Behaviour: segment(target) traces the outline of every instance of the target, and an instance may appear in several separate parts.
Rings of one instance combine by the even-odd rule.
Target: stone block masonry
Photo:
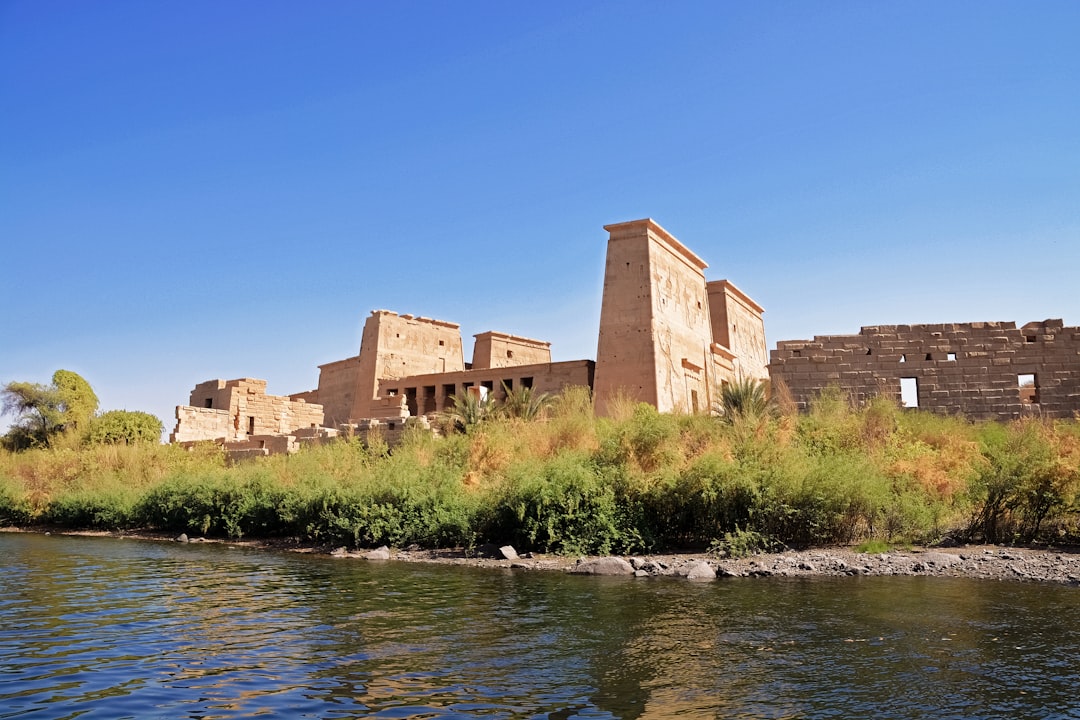
[[[962,414],[973,419],[1007,420],[1029,415],[1066,419],[1080,412],[1080,327],[1065,327],[1061,319],[1050,319],[1017,328],[1013,322],[983,322],[938,324],[866,326],[856,335],[815,336],[813,340],[780,341],[772,352],[769,371],[774,384],[784,384],[800,409],[806,409],[814,397],[830,386],[836,386],[860,403],[879,395],[896,399],[906,407],[916,407],[946,414]]]
[[[705,262],[650,218],[606,226],[609,233],[597,359],[552,362],[549,342],[492,330],[476,334],[471,364],[466,362],[458,323],[376,309],[365,321],[358,355],[320,365],[318,387],[286,397],[266,395],[266,381],[247,378],[203,382],[192,391],[189,406],[178,406],[173,442],[218,441],[239,458],[294,451],[310,433],[318,441],[339,429],[394,442],[409,423],[426,427],[424,418],[452,409],[456,397],[468,393],[503,401],[511,393],[526,389],[539,393],[557,393],[573,385],[593,389],[598,413],[604,414],[609,399],[627,397],[652,404],[662,411],[711,412],[725,383],[740,377],[765,378],[767,353],[761,307],[727,280],[705,282]]]
[[[321,405],[287,397],[266,394],[266,380],[243,378],[233,380],[212,380],[201,383],[194,388],[189,399],[189,406],[178,406],[176,410],[177,425],[170,437],[171,442],[193,442],[209,440],[227,442],[245,441],[254,436],[289,435],[300,429],[318,428],[323,425],[324,415]]]

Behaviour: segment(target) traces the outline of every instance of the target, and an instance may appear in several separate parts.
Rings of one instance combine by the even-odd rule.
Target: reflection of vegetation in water
[[[1080,459],[1080,424],[1076,420],[981,423],[903,410],[881,399],[855,409],[838,393],[825,393],[805,415],[779,412],[731,413],[726,423],[704,415],[660,414],[651,406],[627,404],[612,418],[594,418],[587,390],[575,388],[552,400],[536,421],[496,413],[442,438],[411,430],[393,451],[351,440],[229,467],[213,446],[191,451],[157,445],[58,447],[0,454],[0,521],[111,529],[148,527],[170,531],[229,536],[290,536],[313,542],[358,545],[470,546],[485,541],[513,543],[517,549],[577,553],[634,552],[677,547],[722,547],[742,553],[773,546],[860,542],[919,542],[950,534],[991,541],[1076,538]]]
[[[697,583],[658,578],[611,578],[395,563],[344,562],[312,555],[255,553],[215,544],[167,544],[0,533],[0,546],[7,561],[5,605],[0,609],[0,661],[12,688],[4,708],[10,716],[32,711],[67,717],[79,711],[115,716],[118,706],[151,707],[168,717],[270,714],[293,717],[607,717],[648,719],[678,717],[1074,717],[1080,630],[1075,621],[1075,587],[928,577],[770,578]]]

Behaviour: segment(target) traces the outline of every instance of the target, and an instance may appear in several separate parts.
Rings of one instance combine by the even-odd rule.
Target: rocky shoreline
[[[883,553],[860,553],[851,548],[825,548],[754,555],[743,558],[723,558],[707,554],[676,554],[577,558],[528,554],[518,557],[512,548],[489,549],[471,557],[462,551],[392,550],[385,548],[369,551],[348,551],[342,548],[330,553],[336,557],[368,560],[461,565],[527,571],[555,571],[576,574],[683,578],[693,580],[714,580],[718,578],[785,577],[904,576],[956,577],[1006,581],[1041,582],[1080,585],[1080,551],[1075,548],[1039,548],[988,546],[962,546],[946,548],[921,548],[899,549]]]
[[[33,532],[179,542],[208,542],[373,562],[402,562],[465,566],[516,571],[542,571],[589,575],[628,576],[643,578],[679,578],[702,581],[730,578],[780,577],[911,576],[953,577],[1004,581],[1043,582],[1080,586],[1080,547],[1026,547],[979,545],[899,548],[881,553],[861,553],[850,547],[831,547],[729,558],[705,553],[679,553],[629,556],[575,557],[526,553],[519,555],[510,547],[482,546],[471,553],[460,549],[426,550],[420,548],[360,550],[311,546],[287,540],[250,540],[232,541],[151,533],[123,533],[15,528],[1,528],[0,532]]]

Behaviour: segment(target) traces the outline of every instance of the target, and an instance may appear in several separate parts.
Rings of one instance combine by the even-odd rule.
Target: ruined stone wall
[[[229,409],[232,388],[225,380],[213,379],[197,384],[189,396],[189,406],[198,408],[213,409]]]
[[[359,358],[358,382],[350,417],[354,419],[373,417],[372,410],[378,410],[371,405],[378,395],[378,385],[381,380],[422,374],[463,371],[464,367],[462,344],[459,326],[453,323],[380,310],[372,313],[365,324]]]
[[[491,331],[475,335],[472,369],[500,368],[551,362],[550,343],[542,341]]]
[[[1032,413],[1048,417],[1069,417],[1080,411],[1080,327],[1064,327],[1062,320],[1047,320],[1017,328],[1013,322],[991,322],[863,327],[857,335],[816,336],[813,340],[780,341],[771,355],[770,372],[773,382],[783,382],[800,408],[805,408],[815,395],[834,384],[861,402],[879,394],[902,401],[907,405],[949,414],[961,413],[975,419],[1011,419]]]
[[[453,396],[466,392],[471,387],[485,387],[497,401],[505,398],[503,382],[512,390],[528,387],[537,393],[555,394],[570,386],[592,387],[595,363],[588,360],[579,360],[500,368],[483,368],[451,373],[430,374],[383,380],[379,383],[379,403],[371,417],[381,418],[424,415],[445,410],[453,406]]]
[[[232,425],[229,411],[222,409],[209,409],[204,407],[176,406],[175,413],[176,424],[173,431],[170,435],[170,442],[179,443],[224,439],[232,434]]]
[[[322,406],[266,394],[266,381],[251,378],[232,380],[213,380],[198,384],[191,394],[192,406],[177,408],[177,424],[171,436],[178,442],[224,439],[230,441],[242,440],[252,435],[275,435],[288,434],[297,429],[322,426],[324,418]]]
[[[731,351],[733,355],[734,376],[767,380],[769,359],[765,336],[763,316],[764,309],[726,279],[712,282],[707,285],[712,326],[713,340]]]

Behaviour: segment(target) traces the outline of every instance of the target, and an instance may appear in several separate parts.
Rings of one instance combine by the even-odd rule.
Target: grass
[[[0,524],[48,524],[72,528],[151,529],[238,538],[283,536],[313,543],[442,547],[511,542],[520,552],[597,553],[713,548],[737,555],[774,547],[862,543],[869,551],[895,543],[930,542],[946,536],[991,542],[1070,541],[1080,538],[1080,424],[1076,420],[981,423],[902,410],[881,400],[856,408],[837,394],[826,394],[804,415],[776,412],[731,413],[724,420],[703,416],[659,414],[651,406],[623,403],[613,418],[594,418],[587,391],[575,388],[549,402],[540,421],[496,415],[440,439],[413,431],[393,451],[349,440],[228,467],[218,449],[146,445],[43,449],[0,454]]]

